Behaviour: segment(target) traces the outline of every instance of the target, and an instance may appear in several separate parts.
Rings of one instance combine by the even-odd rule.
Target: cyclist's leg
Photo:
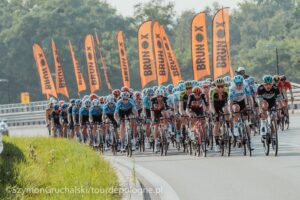
[[[240,105],[238,103],[234,103],[232,106],[233,116],[233,133],[235,137],[238,137],[239,135],[238,127],[238,123],[239,113],[241,109]]]

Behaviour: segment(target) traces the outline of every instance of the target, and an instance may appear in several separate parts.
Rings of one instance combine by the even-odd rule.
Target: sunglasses
[[[122,99],[122,101],[129,101],[127,100],[129,99],[126,98]]]
[[[161,95],[157,95],[157,97],[162,98],[164,96]]]
[[[217,85],[217,88],[224,88],[224,86],[222,85]]]
[[[265,86],[268,86],[270,87],[274,84],[270,83],[265,83]]]
[[[193,87],[190,87],[186,88],[186,90],[191,90],[192,88]]]

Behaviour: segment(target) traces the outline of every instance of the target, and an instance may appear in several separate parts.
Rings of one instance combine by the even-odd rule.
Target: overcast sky
[[[175,10],[177,15],[181,13],[182,11],[190,9],[194,9],[197,13],[203,10],[206,6],[210,6],[215,2],[219,2],[220,5],[225,7],[236,8],[238,3],[244,1],[242,0],[165,0],[165,2],[175,2]],[[107,2],[117,9],[118,13],[123,15],[124,16],[132,16],[134,11],[134,10],[133,6],[138,3],[147,2],[152,1],[150,0],[106,0],[106,3]]]

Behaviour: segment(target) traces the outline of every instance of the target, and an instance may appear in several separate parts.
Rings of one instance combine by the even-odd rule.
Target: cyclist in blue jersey
[[[56,133],[57,129],[60,129],[61,127],[59,119],[60,119],[60,108],[58,104],[55,104],[53,108],[53,110],[51,114],[51,119],[52,131],[52,135],[55,137],[57,137]]]
[[[101,107],[98,99],[99,98],[92,100],[92,105],[90,109],[89,110],[89,120],[92,125],[93,123],[93,127],[92,131],[94,146],[97,142],[97,137],[96,132],[97,134],[97,128],[102,122],[102,115],[103,111],[102,106]],[[105,128],[103,125],[102,132],[105,137]]]
[[[79,110],[79,120],[80,124],[83,137],[83,141],[85,144],[87,137],[87,125],[89,122],[89,111],[91,104],[90,100],[88,99],[84,101],[83,105]]]
[[[122,92],[121,95],[121,99],[117,102],[115,111],[114,116],[114,117],[116,120],[121,122],[120,134],[121,138],[121,144],[122,146],[121,151],[124,151],[124,144],[123,140],[125,135],[125,123],[124,121],[125,117],[130,118],[133,114],[136,118],[138,117],[138,113],[134,102],[131,98],[130,100],[130,93],[128,92]],[[130,120],[130,127],[133,131],[134,126],[134,122],[131,118]]]
[[[62,129],[62,135],[63,133],[62,137],[67,137],[68,120],[68,109],[69,105],[66,103],[65,103],[61,106],[60,117],[60,121]]]
[[[82,102],[80,99],[78,99],[75,101],[75,105],[72,109],[72,116],[75,127],[75,133],[77,137],[81,141],[80,133],[79,118],[79,110],[81,106]]]

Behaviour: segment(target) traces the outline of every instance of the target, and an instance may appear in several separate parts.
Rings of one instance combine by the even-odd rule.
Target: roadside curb
[[[114,160],[115,163],[119,163],[116,165],[119,170],[118,166],[122,166],[128,168],[126,169],[131,169],[135,168],[136,173],[143,178],[152,185],[155,189],[159,190],[159,195],[160,199],[167,200],[178,200],[180,199],[175,191],[164,179],[160,177],[156,174],[149,170],[133,162],[128,161],[128,159],[124,158],[112,157],[114,158],[109,157],[105,157],[108,161]]]
[[[114,168],[118,178],[122,192],[121,194],[122,196],[121,200],[130,200],[128,199],[137,200],[142,200],[144,199],[142,187],[140,183],[137,179],[137,178],[133,176],[132,167],[130,168],[126,166],[120,165],[116,158],[107,156],[103,156],[105,160],[109,161],[109,162],[113,167]]]

